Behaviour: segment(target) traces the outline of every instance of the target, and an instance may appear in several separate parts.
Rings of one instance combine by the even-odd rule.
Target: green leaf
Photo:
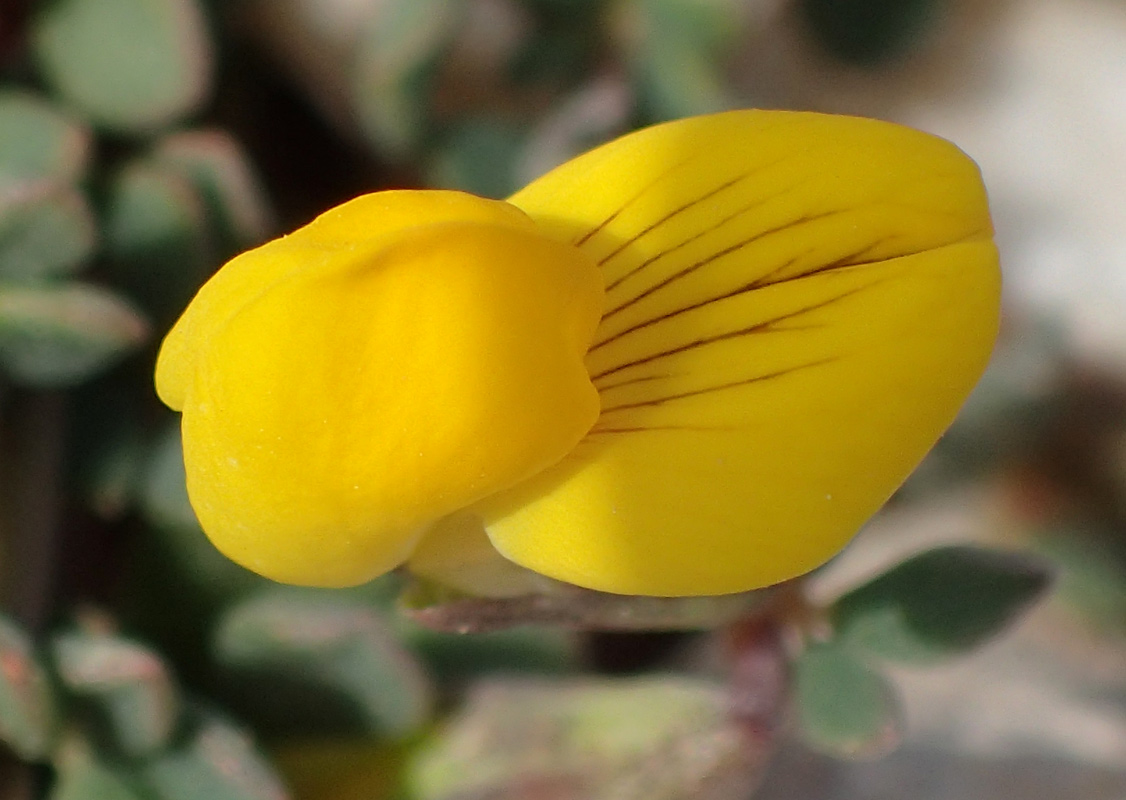
[[[391,0],[381,4],[381,10],[374,16],[359,45],[352,75],[352,93],[362,129],[382,155],[395,159],[405,158],[415,149],[426,125],[429,106],[427,93],[428,73],[456,31],[464,12],[463,4],[450,0]]]
[[[441,682],[465,680],[472,677],[503,672],[558,674],[577,671],[579,663],[579,648],[574,634],[556,627],[528,626],[471,635],[438,632],[412,624],[404,619],[399,629],[404,640],[422,659]]]
[[[211,70],[211,46],[207,36],[203,15],[196,0],[57,0],[41,4],[32,25],[32,44],[44,77],[62,97],[79,108],[98,125],[122,131],[145,132],[161,127],[197,108],[207,96]]]
[[[45,101],[29,93],[9,90],[0,92],[0,282],[34,282],[71,273],[89,257],[96,243],[96,225],[85,198],[74,185],[84,172],[89,155],[90,135],[84,127]]]
[[[664,120],[719,111],[736,105],[727,90],[722,65],[740,29],[740,17],[736,5],[726,0],[635,0],[625,5],[620,18],[619,33],[624,39],[644,112],[654,120]]]
[[[918,41],[940,9],[938,0],[799,0],[798,11],[816,39],[829,53],[844,61],[865,65],[872,65],[906,52]]]
[[[58,772],[56,781],[47,796],[48,800],[142,800],[131,787],[125,778],[106,766],[92,762],[88,762],[81,765]]]
[[[138,160],[126,165],[114,178],[108,190],[106,213],[106,242],[112,268],[124,287],[158,318],[171,320],[181,311],[217,264],[208,230],[206,206],[200,192],[189,178],[178,168],[148,160]]]
[[[11,89],[0,91],[0,191],[15,183],[46,181],[65,183],[77,181],[83,174],[89,157],[90,135],[85,126],[47,101],[31,93]]]
[[[834,755],[853,758],[873,758],[887,753],[899,743],[902,722],[894,690],[886,678],[845,649],[834,643],[814,642],[808,645],[794,664],[794,687],[799,726],[804,740],[814,748]]]
[[[125,778],[104,765],[90,762],[81,766],[59,772],[56,782],[48,795],[48,800],[141,800],[141,796],[132,788]]]
[[[60,746],[60,754],[54,761],[56,777],[47,796],[47,800],[141,800],[140,796],[127,778],[115,769],[99,761],[93,754],[89,745],[76,736],[72,736]]]
[[[149,334],[148,324],[132,306],[107,290],[88,284],[75,282],[53,287],[0,286],[0,364],[18,382],[42,386],[70,385],[85,379],[119,359],[142,343]]]
[[[637,66],[638,92],[645,111],[652,119],[660,121],[718,112],[732,107],[734,103],[727,93],[724,78],[713,61],[698,52],[688,48],[655,46],[647,49],[645,54],[639,58]]]
[[[97,237],[95,221],[84,196],[73,186],[63,183],[38,182],[18,184],[0,192],[0,280],[8,282],[36,282],[68,275],[76,271],[93,252]]]
[[[315,592],[296,590],[268,592],[235,606],[220,620],[214,641],[218,660],[258,689],[259,697],[246,697],[249,702],[266,701],[269,707],[257,709],[257,713],[272,716],[274,724],[292,728],[297,723],[323,728],[352,727],[398,739],[411,734],[429,719],[433,699],[430,685],[414,658],[400,644],[375,609]],[[276,691],[262,694],[263,681],[272,680]]]
[[[272,211],[263,189],[244,151],[230,135],[218,128],[174,133],[163,138],[153,152],[153,159],[157,164],[170,166],[192,182],[205,203],[210,227],[218,233],[223,257],[260,243],[268,237],[275,224]]]
[[[442,144],[427,171],[427,182],[431,185],[459,189],[485,197],[502,198],[512,193],[516,188],[514,154],[519,152],[524,144],[525,132],[513,125],[489,117],[465,121],[456,126]]]
[[[605,14],[587,15],[592,24],[581,21],[582,10],[566,14],[566,22],[562,21],[565,13],[560,10],[546,12],[555,19],[548,19],[516,38],[507,47],[514,52],[497,65],[505,71],[494,70],[502,79],[510,76],[518,91],[556,95],[574,86],[578,76],[590,76],[598,71],[596,67],[603,55],[604,42],[601,33],[594,34],[594,28],[601,30],[603,24],[597,21]],[[553,102],[554,110],[559,111],[559,102]]]
[[[654,49],[657,44],[674,42],[715,58],[720,58],[738,43],[743,13],[739,0],[633,0],[629,13],[638,15],[632,24],[640,26],[633,36],[650,37],[656,40],[647,44]]]
[[[1004,630],[1047,590],[1051,575],[1044,561],[1026,554],[988,550],[965,546],[952,546],[929,551],[914,557],[840,598],[830,610],[839,639],[861,652],[894,662],[929,663],[973,650]]]
[[[0,740],[21,757],[28,760],[43,760],[48,755],[53,743],[56,722],[55,703],[45,671],[36,659],[30,639],[22,629],[4,616],[0,616]]]
[[[201,717],[187,743],[152,760],[141,771],[141,777],[160,800],[285,800],[289,795],[273,767],[262,755],[246,732],[215,712],[199,712]]]
[[[114,636],[75,632],[59,635],[51,642],[59,678],[68,691],[89,701],[97,710],[121,752],[132,757],[151,755],[168,744],[179,718],[180,704],[177,690],[165,665],[157,654],[138,643]]]

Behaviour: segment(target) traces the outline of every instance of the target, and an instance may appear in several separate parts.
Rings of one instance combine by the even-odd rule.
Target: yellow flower
[[[414,191],[371,193],[331,210],[304,228],[234,259],[203,287],[164,342],[155,375],[161,399],[181,412],[189,494],[203,528],[226,555],[263,575],[290,583],[341,586],[365,581],[412,559],[421,572],[453,572],[499,554],[534,572],[593,589],[640,595],[722,594],[765,586],[804,573],[829,559],[887,499],[947,427],[987,362],[998,324],[999,270],[984,190],[975,164],[946,141],[888,123],[808,113],[745,111],[682,120],[635,132],[570,161],[503,202],[452,192]]]

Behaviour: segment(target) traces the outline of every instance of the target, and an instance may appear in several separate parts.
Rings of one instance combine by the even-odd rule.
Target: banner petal
[[[607,306],[586,362],[603,404],[599,421],[578,448],[554,468],[477,506],[495,546],[515,563],[564,581],[611,592],[663,595],[723,594],[776,583],[812,569],[833,555],[890,496],[947,427],[986,364],[998,325],[999,275],[984,191],[975,164],[942,139],[870,120],[784,112],[735,112],[657,126],[599,148],[540,179],[511,199],[553,235],[585,249],[604,270]]]

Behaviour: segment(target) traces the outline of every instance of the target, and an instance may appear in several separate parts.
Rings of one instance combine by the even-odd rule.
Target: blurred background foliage
[[[991,142],[955,121],[1023,91],[984,54],[1022,52],[1013,19],[1053,20],[1047,8],[1097,21],[1107,3],[1040,0],[162,0],[10,0],[0,5],[0,735],[0,797],[116,800],[722,798],[756,797],[1117,797],[1126,791],[1126,418],[1125,328],[1095,335],[1102,349],[1084,348],[1071,323],[1087,307],[1075,302],[1056,315],[1013,297],[995,362],[951,434],[851,549],[812,580],[725,602],[632,604],[586,592],[500,606],[408,586],[393,575],[353,590],[326,592],[274,586],[222,558],[202,536],[186,498],[177,419],[155,400],[150,372],[159,339],[202,282],[229,257],[364,191],[434,185],[499,197],[590,146],[647,123],[740,106],[803,107],[928,122],[986,158]],[[1035,198],[1006,168],[985,162],[1009,274],[1069,259],[1028,232],[1044,229]],[[1053,573],[1058,591],[1015,635],[970,657],[1042,597]],[[887,754],[905,740],[900,753],[872,766],[847,762]],[[1063,169],[1045,193],[1070,184]]]

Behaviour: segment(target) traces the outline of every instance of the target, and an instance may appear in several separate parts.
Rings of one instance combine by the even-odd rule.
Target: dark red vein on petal
[[[913,252],[892,255],[879,259],[867,261],[859,260],[888,241],[890,237],[884,237],[871,244],[826,264],[780,279],[772,277],[784,272],[801,259],[811,254],[811,249],[789,259],[784,263],[763,276],[732,290],[712,298],[688,305],[635,324],[614,334],[606,339],[595,342],[587,352],[592,352],[632,332],[643,329],[691,311],[762,288],[784,284],[799,279],[857,268],[873,266],[893,260],[918,254]],[[966,240],[959,240],[956,244]]]
[[[760,279],[756,279],[724,294],[675,309],[652,318],[635,324],[604,339],[596,342],[589,348],[588,353],[596,350],[632,332],[663,322],[680,315],[706,306],[730,298],[761,288]],[[782,271],[810,252],[806,252],[790,259],[773,272]]]
[[[739,251],[768,236],[784,232],[808,223],[842,213],[841,211],[831,211],[813,215],[803,216],[789,222],[758,233],[751,237],[736,243],[690,265],[632,297],[624,303],[604,313],[603,320],[611,317],[666,286],[684,278],[710,263]]]
[[[830,357],[769,373],[740,380],[700,389],[632,403],[618,405],[602,409],[601,414],[605,415],[614,412],[661,405],[667,402],[699,396],[738,387],[764,382],[778,378],[797,372],[836,361],[837,357]]]
[[[779,323],[825,307],[871,287],[881,281],[873,281],[863,286],[854,288],[828,299],[742,329],[701,339],[667,350],[656,353],[622,364],[610,368],[591,376],[592,383],[605,377],[629,368],[681,353],[695,348],[747,335],[768,332]]]
[[[607,385],[600,387],[600,391],[608,391],[636,384],[650,382],[667,379],[672,376],[667,373],[645,376],[624,380],[618,383]]]
[[[766,286],[783,284],[794,280],[856,266],[867,266],[895,258],[900,256],[892,256],[867,262],[858,260],[887,241],[889,237],[884,237],[869,245],[826,264],[817,266],[784,278],[776,278],[779,274],[783,273],[801,258],[810,255],[814,250],[810,249],[772,270],[749,284],[749,288],[761,288]]]
[[[672,210],[620,244],[607,255],[597,262],[599,266],[602,266],[639,240],[677,216],[747,179],[753,173],[745,173],[724,183],[700,196]],[[620,280],[608,285],[608,289],[616,285]]]
[[[905,256],[914,255],[914,253],[906,253],[868,261],[861,260],[868,254],[887,242],[890,237],[884,237],[862,248],[828,263],[795,274],[784,278],[774,278],[794,262],[783,265],[757,280],[755,289],[771,285],[780,285],[800,279],[813,276],[856,267],[870,266],[882,263],[886,261]]]
[[[900,256],[889,256],[888,258],[865,262],[856,260],[864,256],[884,243],[887,239],[882,239],[874,243],[834,261],[780,280],[772,279],[777,275],[784,272],[801,259],[811,254],[814,250],[807,250],[789,259],[766,275],[756,279],[726,293],[664,313],[653,318],[633,325],[603,340],[597,341],[587,351],[592,352],[628,334],[702,307],[768,286],[781,284],[802,278],[858,267],[871,266]]]
[[[673,165],[644,186],[621,206],[595,227],[573,242],[575,247],[582,247],[596,235],[602,231],[635,202],[670,175],[690,162],[691,157]]]
[[[860,249],[826,264],[780,279],[770,279],[784,270],[794,262],[790,261],[757,280],[760,286],[775,286],[812,276],[848,269],[874,266],[902,258],[906,258],[977,240],[983,237],[983,232],[978,231],[945,244],[897,253],[874,259],[863,260],[872,252],[897,237],[893,236],[882,237]]]
[[[597,426],[588,431],[587,436],[622,434],[653,431],[682,431],[709,432],[731,430],[732,426],[690,426],[668,425],[648,425],[621,427],[609,427],[605,428]]]
[[[728,215],[709,227],[681,242],[646,259],[621,276],[607,284],[606,291],[610,291],[632,276],[654,263],[678,251],[703,237],[717,230],[737,218],[759,207],[768,201],[789,193],[808,181],[802,181],[785,191],[762,198]],[[678,214],[736,184],[777,165],[786,160],[782,158],[751,171],[715,189],[701,197],[667,215],[621,245],[598,264],[603,265],[652,230]]]
[[[721,227],[742,215],[747,213],[760,206],[770,197],[744,207],[719,221],[710,227],[703,230],[683,241],[667,249],[650,256],[623,275],[606,285],[606,291],[612,290],[630,277],[635,275],[654,263],[667,257],[709,234],[713,233]]]

